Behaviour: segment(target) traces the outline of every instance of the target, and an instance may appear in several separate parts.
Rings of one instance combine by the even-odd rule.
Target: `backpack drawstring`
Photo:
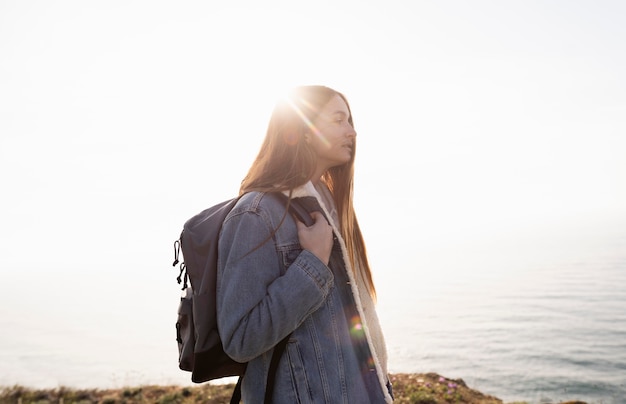
[[[177,278],[176,277],[178,284],[184,283],[181,290],[185,290],[188,285],[188,274],[184,262],[181,262],[179,268],[179,274]],[[181,243],[179,239],[174,242],[174,260],[172,266],[176,266],[180,262],[179,260],[181,248]],[[184,271],[184,277],[182,276]]]
[[[176,266],[178,264],[179,260],[180,251],[181,247],[180,239],[174,242],[174,261],[172,265],[172,266]]]
[[[178,284],[181,284],[181,280],[183,282],[183,286],[181,290],[185,290],[187,288],[188,284],[188,273],[187,273],[185,265],[183,261],[180,265],[180,270],[179,275],[177,279]],[[184,279],[183,276],[183,271],[184,273]]]

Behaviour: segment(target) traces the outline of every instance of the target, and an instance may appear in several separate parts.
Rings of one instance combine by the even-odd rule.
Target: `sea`
[[[626,231],[618,227],[608,231],[580,231],[494,239],[489,242],[461,243],[445,246],[416,248],[407,254],[385,259],[391,268],[375,273],[378,285],[378,312],[387,340],[390,373],[436,372],[450,379],[461,379],[470,387],[508,402],[547,403],[581,400],[590,403],[626,403]],[[165,263],[162,268],[149,268],[150,277],[140,271],[95,271],[86,278],[80,269],[68,274],[60,267],[35,275],[24,273],[1,286],[0,386],[21,385],[38,388],[72,387],[81,388],[114,388],[150,384],[191,385],[189,375],[176,367],[177,349],[174,338],[175,306],[179,292],[174,271]],[[379,267],[384,261],[373,259]]]
[[[527,238],[514,238],[487,246],[476,245],[456,253],[446,250],[440,253],[441,262],[446,262],[433,274],[421,272],[421,282],[406,274],[409,283],[396,282],[390,295],[396,298],[380,302],[379,311],[384,322],[392,372],[434,371],[449,378],[461,378],[469,386],[508,402],[553,403],[580,400],[590,403],[626,403],[626,233],[620,230],[610,234],[591,231],[538,235]],[[419,274],[422,262],[412,269]]]

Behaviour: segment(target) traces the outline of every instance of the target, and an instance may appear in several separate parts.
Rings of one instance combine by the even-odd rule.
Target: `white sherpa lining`
[[[293,190],[292,194],[292,198],[307,197],[315,197],[326,216],[329,220],[334,232],[338,239],[340,244],[345,267],[350,283],[351,289],[357,308],[360,318],[363,323],[368,344],[373,357],[378,377],[385,399],[386,403],[392,403],[393,399],[390,395],[387,386],[387,379],[388,375],[384,375],[382,369],[378,355],[375,349],[366,319],[358,290],[358,286],[348,254],[347,248],[339,230],[332,219],[328,210],[323,202],[323,198],[318,193],[311,181]],[[283,193],[288,196],[290,192],[286,191]]]

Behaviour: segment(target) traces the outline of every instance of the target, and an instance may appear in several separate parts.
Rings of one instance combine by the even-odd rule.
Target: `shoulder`
[[[260,218],[269,224],[274,222],[276,217],[282,217],[285,211],[285,205],[277,195],[263,192],[254,191],[245,194],[238,199],[235,205],[227,216],[226,220],[229,221],[235,218],[254,216]]]
[[[233,210],[240,213],[245,211],[254,212],[258,212],[264,210],[272,209],[278,206],[282,206],[283,204],[278,196],[269,193],[254,191],[242,195],[234,206]]]
[[[253,210],[257,209],[261,201],[266,194],[262,192],[258,192],[250,192],[243,195],[239,198],[233,210],[245,211],[246,210]]]

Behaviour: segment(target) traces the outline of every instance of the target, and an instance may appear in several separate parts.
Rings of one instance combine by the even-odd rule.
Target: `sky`
[[[549,238],[591,234],[600,236],[623,229],[626,222],[626,29],[626,5],[620,1],[273,1],[0,1],[0,184],[2,192],[0,215],[0,272],[0,320],[20,332],[3,340],[5,358],[20,350],[48,349],[73,355],[66,332],[112,345],[134,325],[139,335],[162,334],[155,321],[136,322],[147,314],[162,313],[163,332],[168,332],[176,294],[172,245],[186,219],[206,207],[234,195],[261,143],[274,102],[294,85],[324,84],[343,92],[350,102],[358,135],[354,200],[383,297],[390,296],[415,261],[427,266],[444,260],[453,251],[489,251],[495,241],[523,239],[534,245]],[[17,335],[41,334],[40,323],[51,345],[46,348],[35,337],[22,340]],[[449,274],[460,275],[461,269],[448,268]],[[145,344],[134,340],[129,351]],[[396,248],[411,254],[388,254]]]

